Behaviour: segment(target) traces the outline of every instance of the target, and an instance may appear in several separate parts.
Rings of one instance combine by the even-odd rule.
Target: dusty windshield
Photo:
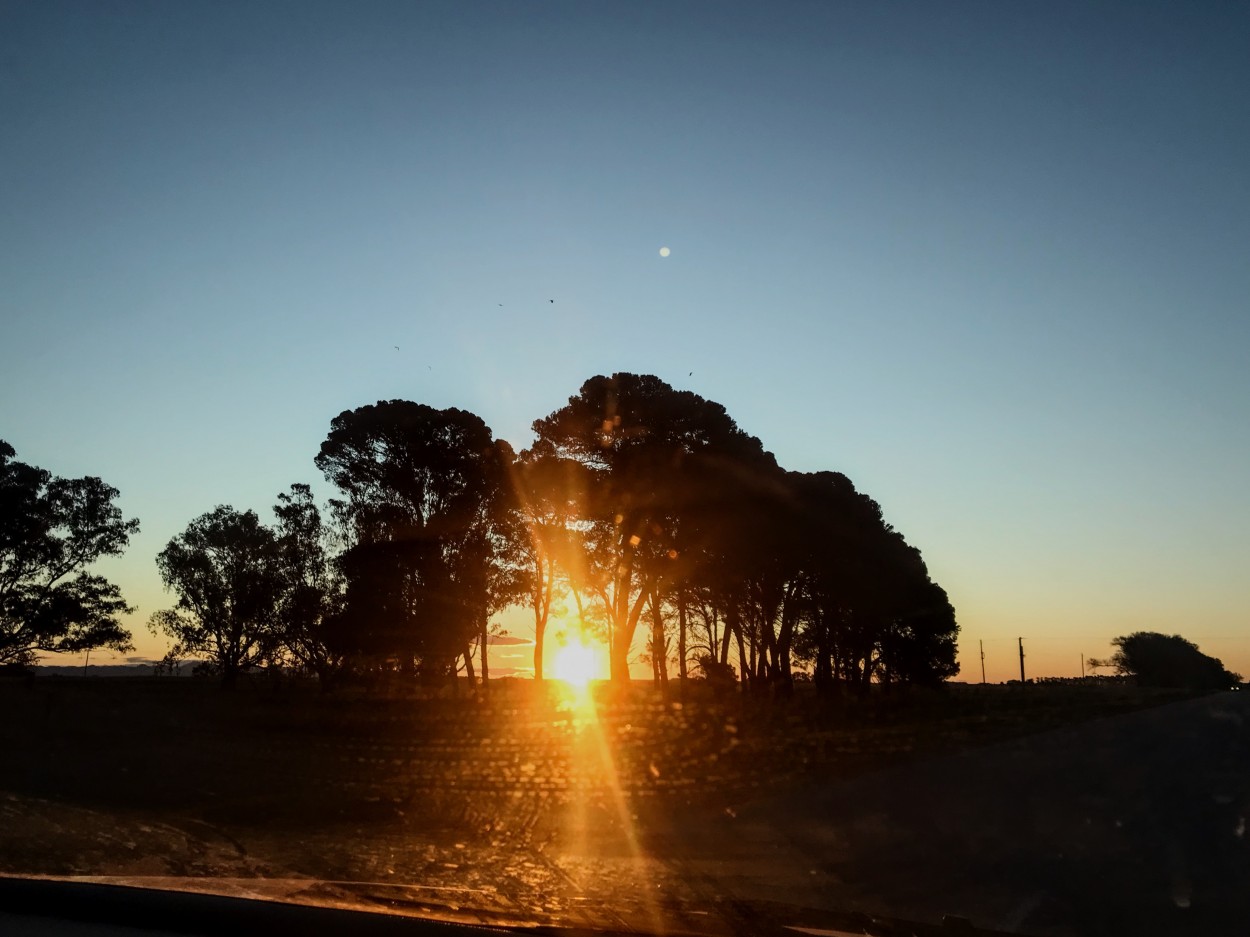
[[[719,934],[787,927],[854,933],[938,927],[1019,933],[1241,933],[1250,925],[1246,697],[1247,438],[1250,204],[1250,11],[1233,4],[7,3],[0,12],[0,311],[0,874],[218,894],[491,924]]]

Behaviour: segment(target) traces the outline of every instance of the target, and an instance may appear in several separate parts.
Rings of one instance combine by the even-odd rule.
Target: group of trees
[[[640,643],[657,682],[666,682],[673,664],[682,680],[695,668],[710,676],[735,672],[747,684],[789,686],[797,667],[823,687],[863,690],[872,682],[935,682],[955,674],[956,618],[943,590],[930,579],[919,553],[883,520],[880,507],[837,472],[788,473],[718,405],[645,374],[592,377],[563,408],[535,422],[532,448],[518,454],[473,414],[396,400],[346,411],[335,418],[314,462],[339,492],[324,522],[307,486],[293,486],[275,508],[277,527],[266,528],[254,513],[223,507],[196,520],[157,558],[163,580],[179,597],[177,608],[153,615],[152,626],[176,640],[175,654],[208,654],[227,680],[260,661],[295,663],[329,680],[342,669],[401,672],[436,683],[473,666],[475,648],[487,643],[491,617],[509,605],[526,604],[534,613],[536,678],[542,679],[543,646],[554,606],[573,604],[583,626],[599,631],[609,650],[612,678],[629,679],[631,657]],[[477,656],[484,678],[489,657]]]
[[[837,472],[787,472],[717,404],[643,374],[592,377],[561,409],[535,422],[533,446],[518,454],[473,414],[395,399],[336,416],[314,462],[340,494],[322,510],[305,484],[278,495],[270,525],[253,512],[221,506],[192,521],[157,557],[158,568],[177,605],[151,615],[150,628],[174,639],[170,658],[206,657],[227,684],[256,665],[282,665],[318,675],[327,686],[343,673],[393,672],[437,683],[479,665],[486,680],[491,619],[507,606],[526,605],[533,614],[535,677],[543,679],[544,644],[554,608],[575,607],[577,621],[607,643],[613,679],[627,679],[638,647],[658,683],[692,674],[785,688],[800,673],[822,687],[863,691],[871,683],[930,683],[954,676],[957,626],[947,595],[929,576],[919,552],[884,520],[879,505]],[[132,612],[115,585],[89,570],[96,559],[121,554],[139,527],[114,505],[119,493],[96,477],[63,479],[16,460],[13,448],[0,440],[0,666],[30,664],[39,652],[132,647],[119,616]],[[1139,632],[1114,639],[1115,656],[1090,665],[1113,668],[1143,685],[1217,690],[1241,679],[1179,635]]]
[[[329,626],[341,604],[339,579],[330,558],[320,514],[308,486],[296,484],[280,496],[274,509],[277,527],[266,527],[255,512],[220,506],[192,521],[184,532],[171,540],[156,560],[164,584],[178,595],[177,607],[156,612],[150,619],[150,627],[174,639],[170,661],[193,655],[204,657],[219,671],[224,683],[233,684],[241,673],[259,664],[293,664],[330,682],[342,662]]]
[[[639,628],[657,681],[668,680],[668,660],[674,651],[679,678],[693,660],[709,675],[735,664],[744,682],[789,685],[795,663],[809,666],[818,685],[864,688],[871,681],[931,682],[955,674],[955,615],[943,591],[929,577],[918,552],[883,520],[879,506],[838,473],[787,473],[755,438],[741,431],[720,405],[646,375],[618,374],[591,378],[566,406],[534,424],[535,444],[520,460],[538,469],[523,478],[563,479],[552,510],[552,488],[522,486],[522,500],[546,508],[539,519],[531,507],[526,521],[556,535],[534,537],[533,560],[550,559],[552,572],[584,607],[588,598],[605,622],[613,678],[627,678],[630,651]]]
[[[322,509],[306,484],[280,494],[269,525],[253,511],[222,506],[192,521],[156,558],[160,574],[177,604],[150,617],[150,628],[173,639],[172,657],[207,657],[228,683],[259,663],[294,666],[332,682],[339,674],[391,671],[437,683],[478,664],[485,679],[490,622],[504,608],[523,604],[533,612],[535,677],[542,680],[544,644],[554,608],[576,608],[576,621],[606,642],[613,679],[629,679],[631,662],[640,652],[658,683],[695,674],[785,688],[801,673],[825,688],[940,681],[957,673],[955,612],[914,548],[883,519],[880,507],[838,472],[788,472],[718,404],[649,376],[624,373],[591,378],[563,407],[535,423],[532,447],[518,454],[472,413],[393,399],[336,416],[314,462],[339,494]],[[118,494],[97,479],[61,480],[14,461],[9,447],[0,450],[5,517],[0,581],[0,660],[26,660],[36,651],[128,646],[117,617],[128,610],[115,587],[84,570],[95,557],[121,552],[138,522],[122,520],[111,500]]]

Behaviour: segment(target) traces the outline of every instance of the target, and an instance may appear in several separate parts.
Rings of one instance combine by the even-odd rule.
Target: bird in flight
[[[399,346],[393,346],[397,352],[398,351],[400,350]]]
[[[554,299],[550,299],[549,302],[553,304],[554,303]]]

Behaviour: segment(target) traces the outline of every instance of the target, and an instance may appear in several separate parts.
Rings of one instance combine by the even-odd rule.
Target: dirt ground
[[[659,696],[643,686],[621,695],[601,687],[592,705],[567,693],[504,680],[484,699],[377,698],[354,692],[324,696],[307,686],[255,684],[227,692],[196,679],[40,678],[0,681],[0,872],[201,884],[211,890],[406,910],[472,921],[570,924],[660,931],[745,932],[761,912],[803,921],[820,909],[913,915],[918,921],[977,909],[984,925],[1055,934],[1086,932],[1065,920],[1046,890],[954,885],[922,867],[916,852],[930,839],[969,869],[980,856],[1002,858],[1015,816],[994,806],[995,792],[950,778],[997,777],[998,799],[1020,778],[1009,769],[1013,740],[1068,726],[1106,726],[1162,699],[1118,687],[956,687],[947,693],[849,706],[825,704],[801,693],[786,702]],[[898,805],[940,796],[944,783],[988,797],[999,831],[984,838],[973,819],[926,825]],[[1053,786],[1057,754],[1088,743],[1069,740],[1035,761]],[[941,808],[949,818],[968,808],[963,801]],[[972,764],[979,751],[998,761]]]

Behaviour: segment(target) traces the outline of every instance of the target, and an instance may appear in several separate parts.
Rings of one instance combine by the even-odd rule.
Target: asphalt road
[[[648,838],[648,851],[667,856],[689,881],[742,900],[783,901],[800,906],[873,909],[917,920],[935,920],[954,912],[981,926],[1030,934],[1240,935],[1250,932],[1250,838],[1246,834],[1250,777],[1250,693],[1231,692],[1078,725],[950,757],[912,764],[831,784],[803,784],[760,798],[714,824],[705,817],[688,816]]]

